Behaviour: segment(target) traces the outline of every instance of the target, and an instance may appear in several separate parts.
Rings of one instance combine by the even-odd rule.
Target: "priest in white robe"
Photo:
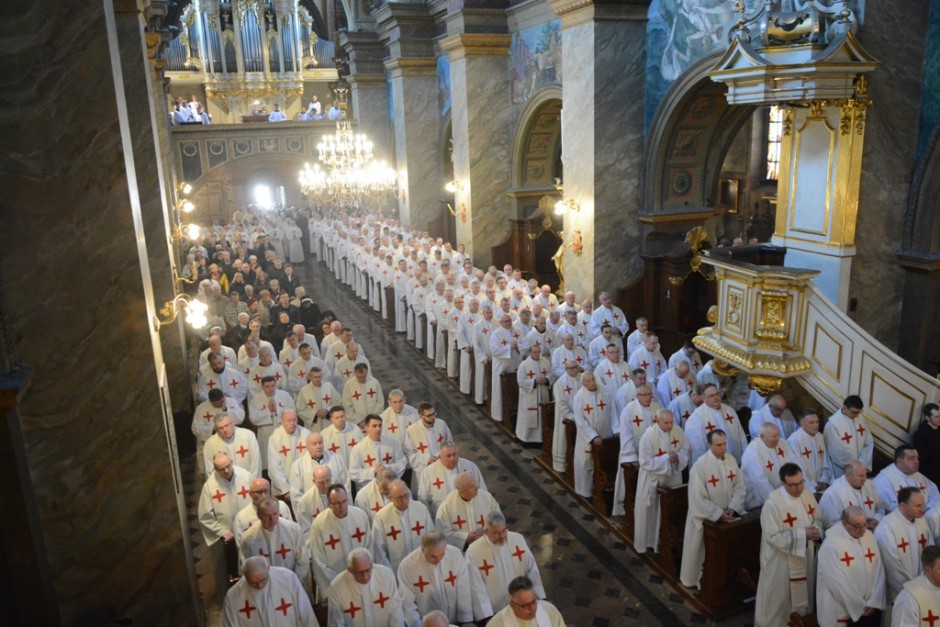
[[[411,491],[402,480],[394,480],[390,483],[389,494],[391,502],[378,512],[373,520],[372,533],[376,561],[387,565],[396,573],[402,560],[410,553],[419,547],[423,536],[435,530],[434,523],[426,506],[422,503],[411,498]]]
[[[406,429],[403,448],[409,464],[413,471],[412,485],[419,486],[421,475],[428,465],[438,460],[442,443],[453,441],[453,437],[449,428],[444,420],[438,419],[436,409],[431,403],[423,402],[418,405],[417,412],[420,419]]]
[[[654,423],[655,413],[662,407],[653,400],[653,390],[651,385],[641,384],[638,389],[636,398],[627,405],[620,414],[619,421],[620,447],[619,464],[638,464],[638,448],[640,440],[645,432]],[[616,475],[614,498],[612,513],[615,516],[624,514],[625,485],[622,471]]]
[[[446,538],[451,545],[463,550],[483,534],[485,517],[489,512],[501,511],[499,505],[490,493],[479,488],[476,479],[468,473],[461,473],[455,480],[455,490],[448,495],[438,508],[435,518],[435,526]]]
[[[417,498],[427,505],[432,517],[436,517],[437,511],[447,496],[456,490],[456,478],[463,473],[467,473],[473,478],[480,490],[487,491],[486,483],[477,465],[473,462],[459,456],[457,445],[451,441],[444,441],[440,447],[439,458],[428,466],[421,474]]]
[[[643,368],[647,374],[647,381],[657,386],[660,376],[666,371],[666,361],[659,349],[659,343],[658,336],[651,332],[647,332],[644,337],[643,345],[634,351],[631,355],[628,362],[630,369]]]
[[[859,621],[864,617],[874,617],[886,604],[885,574],[878,545],[872,533],[867,527],[866,516],[859,508],[851,506],[843,510],[839,523],[826,531],[826,537],[819,551],[818,560],[817,595],[817,618],[819,625],[836,625]]]
[[[261,456],[262,469],[267,471],[269,456],[269,440],[277,425],[281,423],[284,413],[288,411],[293,413],[295,409],[294,401],[290,394],[282,389],[278,389],[276,379],[271,376],[264,376],[262,380],[262,391],[251,399],[249,407],[251,421],[257,428],[257,435]]]
[[[704,388],[696,384],[685,393],[675,398],[667,407],[674,414],[677,424],[684,429],[686,429],[686,423],[688,419],[694,412],[704,401]]]
[[[369,374],[369,367],[365,364],[360,363],[355,365],[355,376],[346,382],[343,389],[343,405],[348,413],[348,418],[357,424],[363,421],[370,414],[380,414],[383,410],[383,404],[384,394],[380,383]]]
[[[472,543],[465,552],[471,585],[473,613],[476,622],[489,617],[509,605],[508,584],[518,576],[527,576],[533,583],[533,589],[538,597],[544,598],[545,594],[537,564],[522,535],[508,530],[505,517],[499,512],[491,512],[485,518],[484,535]]]
[[[824,491],[833,484],[834,476],[829,456],[826,452],[825,439],[819,429],[819,418],[815,408],[804,408],[800,413],[799,421],[800,427],[787,438],[787,443],[803,470],[807,480],[814,482],[817,491]]]
[[[564,364],[564,371],[552,387],[554,402],[554,425],[552,441],[552,468],[559,473],[567,472],[567,438],[565,420],[574,422],[574,398],[581,387],[580,376],[581,368],[575,360],[567,360]]]
[[[295,519],[301,527],[303,538],[309,538],[312,523],[320,513],[328,509],[328,503],[327,494],[329,486],[332,485],[332,470],[327,466],[318,466],[313,473],[314,481],[312,486],[297,500],[292,501],[294,508]]]
[[[355,424],[347,420],[346,411],[342,405],[334,405],[330,410],[329,415],[330,425],[325,427],[321,432],[327,451],[341,456],[348,468],[350,452],[364,437],[362,430]]]
[[[660,524],[660,504],[657,489],[662,488],[676,487],[682,484],[682,472],[689,464],[689,445],[681,428],[675,425],[672,413],[665,409],[661,409],[656,412],[653,426],[649,427],[640,440],[638,449],[639,457],[639,473],[634,511],[634,542],[636,553],[644,554],[648,548],[658,552]]]
[[[694,379],[703,366],[700,354],[691,340],[686,340],[680,349],[670,356],[667,366],[671,368],[677,365],[681,360],[689,364],[691,376]]]
[[[245,627],[257,625],[275,625],[286,627],[320,627],[307,594],[302,587],[301,582],[291,570],[277,566],[270,566],[266,558],[258,556],[246,560],[243,576],[227,592],[222,612],[221,623],[223,627]]]
[[[685,526],[680,573],[680,582],[688,588],[699,588],[705,556],[703,529],[705,521],[730,523],[745,513],[746,481],[733,457],[726,454],[726,435],[719,429],[711,431],[707,437],[709,452],[699,458],[691,468],[688,485],[688,513]]]
[[[373,548],[371,530],[367,514],[360,509],[349,504],[348,492],[342,485],[332,484],[327,491],[328,509],[320,513],[313,521],[309,538],[313,570],[319,594],[326,597],[331,582],[343,569],[347,555],[355,548],[366,548],[371,552]]]
[[[436,531],[430,531],[421,538],[420,546],[403,558],[397,570],[399,590],[401,594],[405,623],[408,627],[421,627],[421,619],[436,609],[446,614],[447,624],[473,624],[473,614],[471,600],[471,589],[467,564],[463,554],[460,550],[448,544],[442,534]]]
[[[618,341],[627,336],[629,328],[629,324],[626,317],[623,312],[618,306],[614,305],[608,292],[601,292],[598,296],[599,306],[592,312],[591,319],[591,325],[593,333],[598,334],[603,325],[610,325],[614,330],[618,337]]]
[[[838,478],[847,462],[854,460],[860,460],[871,472],[874,446],[872,434],[868,421],[862,413],[863,405],[862,399],[855,394],[846,398],[841,409],[826,420],[824,431],[825,444],[832,463],[834,475]]]
[[[404,450],[404,444],[406,429],[419,420],[417,409],[406,402],[406,395],[400,389],[394,388],[388,394],[388,406],[380,415],[383,421],[383,430],[385,434],[397,440]]]
[[[549,360],[542,356],[543,350],[539,345],[531,345],[526,359],[522,361],[517,370],[517,381],[519,392],[515,432],[518,439],[524,443],[541,443],[541,415],[540,404],[550,400],[550,387],[554,378]]]
[[[552,353],[551,358],[553,371],[556,377],[560,377],[564,374],[566,362],[573,361],[577,363],[580,368],[586,363],[587,355],[585,351],[582,347],[575,344],[573,335],[569,332],[560,336],[561,344]]]
[[[500,375],[504,373],[515,372],[520,353],[518,343],[513,335],[512,326],[512,317],[507,313],[503,313],[500,318],[500,327],[490,333],[490,352],[492,356],[491,379],[492,383],[491,390],[491,416],[496,422],[501,422],[503,418],[503,402],[501,390]]]
[[[594,469],[593,448],[602,446],[602,439],[610,438],[618,431],[616,418],[612,416],[611,401],[607,390],[597,382],[593,372],[587,371],[581,375],[582,388],[576,393],[573,404],[575,425],[577,430],[573,459],[575,492],[584,498],[591,498],[593,494],[593,475]]]
[[[787,624],[791,613],[795,611],[805,615],[813,610],[816,572],[816,550],[824,535],[822,524],[815,518],[819,506],[812,494],[806,490],[802,472],[797,464],[785,464],[779,470],[782,486],[771,493],[761,511],[762,536],[760,554],[760,572],[755,609],[755,627],[777,627]]]
[[[686,393],[694,386],[694,380],[689,370],[688,362],[680,361],[677,365],[669,368],[661,375],[657,387],[657,393],[658,401],[662,406],[667,407],[673,400]]]
[[[647,318],[640,316],[635,321],[636,329],[626,337],[626,350],[628,358],[639,348],[644,345],[644,339],[646,334],[649,330],[649,323]]]
[[[891,627],[922,627],[926,625],[934,625],[940,615],[940,547],[934,546],[929,546],[922,552],[922,562],[923,574],[918,576],[906,583],[896,599],[891,616]]]
[[[788,408],[786,399],[780,394],[772,394],[764,405],[758,409],[753,411],[748,424],[748,428],[752,439],[758,437],[761,425],[769,422],[777,425],[783,439],[787,439],[798,429],[798,425],[792,414]]]
[[[203,456],[207,475],[212,473],[214,467],[213,460],[217,453],[224,452],[234,461],[235,465],[248,471],[252,479],[261,477],[261,457],[258,443],[254,433],[247,429],[235,426],[231,417],[227,414],[222,413],[217,415],[213,418],[216,433],[207,440],[203,448]]]
[[[311,431],[319,432],[330,423],[328,417],[330,408],[341,401],[341,393],[329,382],[324,380],[322,368],[314,367],[307,372],[307,384],[300,389],[296,397],[295,405],[299,418],[303,420],[305,427]]]
[[[520,626],[551,627],[565,627],[566,623],[559,610],[552,604],[547,601],[539,599],[534,590],[534,583],[527,577],[521,576],[510,581],[508,588],[510,602],[505,608],[496,613],[487,624],[490,627],[516,627]]]
[[[843,475],[835,480],[823,494],[819,502],[820,508],[818,518],[827,529],[840,521],[842,512],[846,507],[853,506],[859,507],[865,515],[868,522],[869,529],[874,530],[885,515],[884,507],[873,483],[867,479],[867,470],[861,462],[851,461],[843,469]]]
[[[887,591],[887,604],[892,604],[906,582],[922,573],[921,554],[928,545],[933,544],[934,539],[924,518],[925,504],[925,495],[916,488],[903,487],[898,496],[900,507],[883,518],[881,523],[876,527],[874,534],[879,546],[886,573]]]
[[[389,487],[392,482],[398,479],[397,475],[392,471],[388,469],[383,469],[377,473],[374,479],[366,484],[366,486],[357,492],[355,498],[355,505],[367,513],[369,517],[370,523],[374,525],[375,515],[384,507],[390,503]]]
[[[303,387],[308,381],[308,374],[312,368],[318,368],[322,371],[325,367],[324,361],[313,354],[313,344],[304,343],[300,345],[298,350],[299,354],[298,359],[292,363],[287,369],[288,383],[288,390],[295,398]]]
[[[763,424],[758,437],[749,443],[742,457],[741,469],[747,478],[747,495],[745,505],[747,510],[759,509],[771,493],[781,486],[779,470],[784,464],[793,463],[799,465],[791,450],[780,439],[780,432],[776,425],[768,422]],[[806,489],[812,493],[815,487],[806,480]]]
[[[404,627],[401,600],[395,575],[388,567],[374,562],[370,550],[358,548],[350,552],[346,561],[347,565],[333,580],[328,595],[328,627]]]
[[[486,366],[492,362],[492,352],[490,344],[490,335],[500,327],[499,322],[493,318],[493,308],[485,302],[481,307],[481,319],[476,323],[473,333],[474,346],[473,350],[474,358],[474,402],[478,405],[484,405],[486,401]]]
[[[468,396],[471,392],[474,360],[474,332],[477,321],[481,318],[479,310],[479,300],[470,297],[466,310],[461,313],[457,325],[456,347],[459,353],[459,388],[462,393]]]
[[[279,566],[293,571],[301,582],[307,581],[310,568],[310,559],[307,553],[308,547],[299,524],[288,519],[283,519],[280,514],[278,501],[268,495],[260,500],[257,511],[259,519],[259,524],[252,525],[244,534],[238,548],[241,568],[243,568],[246,559],[255,556],[264,556],[274,566]]]
[[[266,346],[259,349],[259,362],[249,370],[247,377],[248,381],[248,397],[252,399],[262,392],[262,383],[264,378],[269,376],[274,378],[277,389],[287,391],[287,378],[283,366],[274,359],[274,350]]]
[[[622,384],[616,391],[612,393],[614,405],[614,415],[619,417],[624,408],[628,404],[636,399],[637,392],[637,388],[642,385],[647,384],[646,371],[641,368],[638,368],[631,371],[629,380]]]
[[[374,478],[376,472],[386,469],[392,470],[400,479],[408,463],[396,439],[382,435],[382,419],[376,414],[371,414],[366,417],[365,426],[365,437],[350,450],[349,472],[351,480],[361,489]]]
[[[902,487],[915,487],[922,491],[926,497],[926,516],[930,525],[931,513],[940,501],[940,494],[935,483],[919,472],[919,453],[914,447],[906,444],[896,448],[894,455],[894,463],[882,469],[872,481],[876,487],[887,512],[893,511],[898,507],[897,494]]]
[[[289,479],[291,494],[291,501],[294,502],[305,494],[313,485],[315,481],[314,474],[316,469],[322,466],[330,467],[333,482],[343,484],[349,490],[351,485],[347,465],[340,455],[326,451],[323,436],[319,433],[312,433],[307,436],[305,454],[295,461],[290,470]]]
[[[248,382],[243,371],[239,369],[238,364],[228,365],[220,354],[210,356],[208,363],[200,368],[197,375],[198,393],[198,400],[203,401],[208,400],[208,392],[212,389],[221,389],[227,395],[232,397],[238,403],[244,401],[249,391]]]
[[[691,447],[691,464],[707,451],[706,435],[710,431],[720,427],[726,433],[728,440],[728,453],[732,455],[740,465],[743,453],[748,444],[747,435],[735,411],[728,405],[721,402],[721,394],[719,388],[714,385],[706,385],[703,390],[704,401],[687,420],[685,428]]]
[[[230,397],[226,397],[221,389],[215,389],[209,391],[207,400],[199,404],[194,411],[191,429],[196,439],[197,446],[196,450],[197,470],[204,477],[203,450],[205,442],[213,435],[215,426],[214,419],[217,414],[226,412],[233,420],[234,424],[239,425],[243,422],[245,416],[244,409]]]

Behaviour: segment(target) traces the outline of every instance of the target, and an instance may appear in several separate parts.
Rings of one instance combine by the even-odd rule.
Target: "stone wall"
[[[159,192],[149,104],[144,74],[128,79],[130,129],[126,139],[135,148],[133,171],[125,160],[103,3],[64,3],[43,0],[9,3],[0,22],[0,70],[7,79],[1,89],[4,105],[0,110],[0,185],[3,189],[0,275],[6,295],[10,327],[24,362],[36,371],[18,407],[37,513],[63,625],[96,625],[124,615],[141,624],[189,625],[198,623],[183,542],[180,514],[157,378],[162,359],[147,307],[151,269],[156,274],[156,292],[166,288],[169,270],[164,243],[163,255],[147,262],[145,233],[158,233],[163,216],[153,203]],[[135,14],[119,16],[123,54],[144,55]]]

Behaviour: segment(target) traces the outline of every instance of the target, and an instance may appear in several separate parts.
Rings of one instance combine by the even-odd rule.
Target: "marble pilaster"
[[[466,210],[467,220],[456,219],[457,241],[464,245],[478,267],[486,267],[491,261],[491,247],[502,242],[508,236],[511,202],[505,191],[511,186],[511,112],[505,97],[509,90],[509,76],[507,65],[510,35],[457,34],[442,40],[442,47],[449,55],[451,79],[454,177],[459,184],[453,207],[459,212]]]
[[[355,120],[358,129],[369,137],[375,146],[376,158],[390,160],[391,156],[388,111],[388,90],[383,60],[385,56],[384,48],[375,32],[371,31],[344,32],[340,38],[340,44],[349,57],[349,72],[351,118]]]
[[[646,7],[618,4],[559,0],[552,3],[553,11],[562,18],[563,64],[562,158],[564,166],[564,197],[575,199],[581,210],[566,213],[564,229],[566,243],[571,243],[576,231],[581,233],[583,253],[578,257],[570,247],[565,249],[564,266],[565,283],[578,291],[578,298],[629,286],[642,276],[643,267],[640,257],[641,235],[638,214],[644,144],[642,116],[645,70]]]
[[[22,395],[16,411],[36,514],[34,530],[41,536],[63,624],[103,624],[123,615],[143,624],[155,620],[182,626],[199,624],[185,551],[172,446],[158,380],[163,365],[159,337],[150,326],[155,304],[150,273],[168,275],[167,252],[162,260],[148,260],[147,234],[154,231],[142,207],[156,191],[157,178],[135,160],[148,152],[141,144],[153,140],[150,110],[132,111],[124,90],[134,88],[147,93],[142,78],[127,78],[119,54],[145,55],[136,2],[118,2],[114,19],[112,2],[71,5],[41,0],[13,3],[0,22],[0,69],[9,79],[0,90],[7,104],[0,113],[0,182],[3,188],[0,275],[8,307],[7,322],[24,362],[35,370],[28,389]]]

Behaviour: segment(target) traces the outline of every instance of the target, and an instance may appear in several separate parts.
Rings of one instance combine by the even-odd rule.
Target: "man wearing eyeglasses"
[[[261,624],[270,625],[281,625],[314,626],[318,624],[306,592],[303,589],[299,580],[291,570],[276,566],[269,566],[266,558],[262,556],[255,556],[246,560],[242,577],[228,592],[225,598],[221,625],[236,627]]]
[[[842,408],[827,420],[824,430],[825,443],[832,465],[835,478],[841,476],[845,465],[850,461],[856,460],[861,461],[869,472],[872,470],[873,448],[873,438],[869,423],[862,413],[864,405],[862,399],[856,395],[851,395],[844,400]]]
[[[270,484],[265,478],[258,478],[251,482],[249,495],[251,502],[241,509],[235,517],[233,530],[236,543],[240,545],[242,537],[247,530],[259,522],[258,511],[258,505],[263,498],[271,496]],[[278,500],[280,516],[288,520],[293,520],[289,508],[285,502]]]
[[[816,547],[823,537],[823,526],[816,518],[818,504],[812,494],[806,490],[802,472],[798,464],[786,463],[778,470],[782,485],[770,493],[761,511],[762,536],[760,554],[760,570],[755,609],[755,627],[773,627],[787,624],[789,616],[794,611],[804,615],[812,611],[814,603],[813,593],[816,576]]]
[[[334,578],[330,587],[328,610],[328,625],[355,627],[403,627],[404,623],[400,596],[398,592],[396,578],[391,569],[380,564],[374,564],[370,551],[363,548],[356,548],[348,554],[346,569]]]
[[[565,627],[564,619],[558,609],[546,600],[539,600],[535,592],[533,583],[528,577],[520,576],[512,580],[508,585],[509,605],[494,616],[487,625],[491,627],[508,627],[518,625],[536,625],[540,627]]]

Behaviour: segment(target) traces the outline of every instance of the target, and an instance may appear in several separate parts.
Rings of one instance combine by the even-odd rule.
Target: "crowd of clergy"
[[[793,412],[782,394],[752,395],[741,414],[724,401],[726,384],[688,341],[666,359],[648,319],[638,317],[633,328],[607,292],[579,301],[572,290],[559,297],[513,267],[478,269],[463,249],[376,216],[331,216],[314,213],[308,219],[309,250],[328,272],[387,320],[496,421],[504,420],[501,376],[513,372],[519,388],[514,437],[528,446],[542,443],[540,404],[554,400],[552,467],[562,474],[571,458],[575,492],[586,499],[593,495],[593,449],[619,434],[621,464],[635,464],[639,472],[634,504],[634,547],[638,554],[659,549],[660,511],[658,488],[688,484],[688,506],[679,581],[689,589],[699,588],[705,559],[704,522],[731,521],[759,509],[762,534],[754,624],[768,627],[787,626],[791,613],[816,616],[819,625],[930,625],[940,618],[940,492],[940,407],[929,404],[912,445],[898,446],[892,463],[870,479],[875,447],[862,398],[852,395],[823,423],[815,407]],[[224,540],[237,544],[241,577],[225,598],[224,624],[247,624],[253,611],[286,618],[285,604],[297,612],[297,624],[308,624],[309,604],[326,604],[329,625],[564,625],[558,610],[545,600],[537,565],[523,537],[510,530],[477,465],[460,455],[444,418],[426,401],[412,407],[393,381],[377,381],[364,348],[349,328],[311,300],[299,280],[284,281],[281,257],[265,232],[290,227],[289,219],[244,211],[230,224],[206,229],[198,246],[222,249],[268,298],[241,316],[217,311],[196,378],[199,401],[193,420],[199,463],[208,477],[199,502],[199,518],[216,566],[219,591],[228,589]],[[624,480],[618,472],[612,514],[624,515]],[[569,455],[564,423],[577,427],[573,455]],[[215,278],[196,295],[212,303]],[[231,270],[218,262],[221,277]]]

